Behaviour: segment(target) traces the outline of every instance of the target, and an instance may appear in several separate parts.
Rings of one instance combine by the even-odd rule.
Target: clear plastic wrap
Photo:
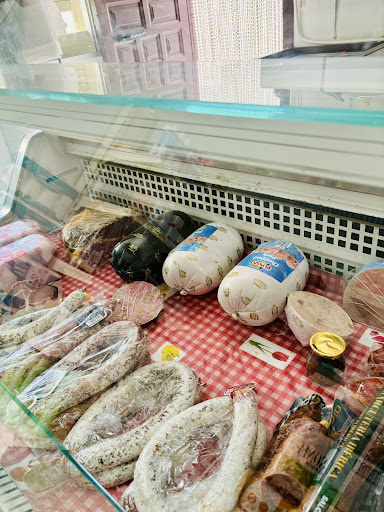
[[[0,348],[16,346],[21,344],[49,330],[55,325],[59,324],[85,303],[83,302],[91,297],[82,290],[76,290],[69,295],[57,306],[46,310],[34,312],[6,323],[0,327]]]
[[[44,232],[43,228],[36,221],[28,219],[23,219],[5,225],[0,227],[0,247],[7,245],[27,236],[38,233],[43,234]]]
[[[350,428],[344,432],[334,449],[329,452],[299,509],[300,512],[334,511],[343,512],[351,512],[353,503],[361,488],[372,476],[384,459],[384,386],[382,388],[358,417]],[[372,484],[377,486],[377,481],[372,480]]]
[[[328,423],[329,411],[325,408],[325,404],[321,397],[315,394],[305,398],[297,398],[288,412],[277,425],[274,430],[273,435],[254,474],[248,480],[235,509],[236,512],[258,512],[262,510],[266,512],[283,512],[295,509],[300,503],[313,478],[320,466],[332,443],[332,439],[328,435]]]
[[[75,455],[78,462],[95,476],[104,487],[112,487],[131,479],[137,458],[149,439],[166,421],[182,411],[194,405],[200,399],[200,388],[198,378],[186,365],[176,362],[160,362],[147,365],[130,374],[102,395],[79,420],[66,438],[64,445]]]
[[[210,511],[231,512],[236,504],[241,488],[251,471],[253,456],[255,451],[259,452],[259,443],[265,443],[265,430],[258,416],[256,396],[252,388],[244,388],[236,391],[230,396],[215,398],[190,408],[171,419],[156,432],[142,451],[135,468],[134,479],[134,498],[123,497],[124,504],[130,502],[128,510],[134,510],[134,506],[141,512],[155,512],[162,510],[167,512]]]
[[[354,321],[382,331],[384,330],[384,261],[378,261],[378,262],[367,265],[356,272],[351,278],[344,292],[343,302],[343,306],[345,310]]]
[[[84,270],[91,273],[108,263],[113,247],[127,235],[142,225],[145,221],[137,212],[102,203],[98,206],[104,210],[99,210],[87,208],[72,218],[62,230],[62,239],[65,246],[70,257],[71,264]]]
[[[5,323],[13,318],[27,314],[31,312],[52,307],[57,305],[61,302],[62,298],[61,281],[57,281],[38,287],[31,281],[18,281],[4,294],[0,296],[0,308],[1,322]]]
[[[67,355],[38,377],[17,396],[18,400],[29,408],[42,424],[50,428],[57,417],[62,414],[107,388],[122,377],[136,368],[148,357],[148,341],[147,337],[140,328],[131,322],[118,322],[107,326],[84,341]],[[4,420],[9,424],[17,427],[24,439],[33,438],[40,435],[40,431],[27,425],[20,424],[21,418],[19,406],[15,403],[10,403],[7,408]]]
[[[53,257],[55,250],[48,238],[40,234],[33,234],[0,248],[0,291],[6,292],[18,281],[23,280],[32,281],[36,287],[42,286],[48,283],[59,280],[61,276],[49,268],[49,264]]]
[[[138,325],[142,325],[147,323],[156,318],[159,314],[163,307],[163,298],[159,289],[152,284],[142,281],[135,281],[135,282],[125,285],[117,289],[108,303],[113,310],[111,319],[114,321],[131,321]]]
[[[16,350],[0,361],[0,380],[13,394],[17,395],[33,382],[33,380],[89,337],[99,331],[102,327],[100,323],[108,314],[102,305],[91,305],[85,307],[81,307],[67,318],[42,334],[23,344]],[[6,406],[11,400],[9,396],[0,390],[0,414],[4,414]]]

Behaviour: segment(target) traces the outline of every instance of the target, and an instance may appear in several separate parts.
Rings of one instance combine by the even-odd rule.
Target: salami
[[[149,283],[141,281],[137,281],[130,284],[124,285],[114,293],[110,302],[113,309],[111,320],[116,321],[131,321],[138,325],[146,324],[158,316],[163,307],[163,300],[162,295],[159,289]]]
[[[340,335],[344,340],[352,334],[354,329],[351,319],[343,309],[333,302],[325,297],[308,292],[300,291],[296,291],[289,295],[285,310],[288,324],[294,335],[303,346],[309,346],[312,335],[320,331],[327,331]]]
[[[240,262],[223,280],[218,291],[218,299],[222,308],[236,320],[248,325],[257,326],[265,325],[276,319],[278,315],[282,313],[286,304],[287,295],[296,290],[302,290],[306,284],[309,270],[308,263],[303,253],[291,243],[283,240],[279,240],[262,244],[254,251]]]
[[[166,284],[171,288],[179,290],[181,294],[201,295],[209,292],[217,287],[225,276],[236,264],[240,259],[244,250],[242,239],[238,232],[229,226],[218,223],[211,223],[199,228],[174,249],[173,249],[163,264],[163,277]]]
[[[116,475],[120,484],[125,473],[125,481],[132,477],[134,464],[141,451],[151,437],[167,420],[196,403],[199,397],[199,389],[198,380],[193,372],[184,364],[176,362],[160,362],[148,365],[130,374],[104,394],[94,403],[76,424],[65,440],[65,445],[76,457],[77,461],[81,464],[99,480],[99,474],[105,483],[107,478],[110,486],[117,485],[112,476]],[[131,473],[124,469],[131,468]],[[69,471],[74,469],[70,466]]]
[[[350,281],[347,286],[344,293],[343,304],[344,309],[354,321],[378,330],[384,330],[384,261],[380,261],[363,267]]]
[[[195,512],[231,512],[235,505],[242,486],[250,472],[252,456],[257,442],[257,406],[251,393],[239,395],[235,393],[234,398],[227,396],[206,401],[183,412],[171,419],[155,433],[142,452],[136,465],[134,474],[135,500],[137,508],[141,512],[177,512],[181,510]]]

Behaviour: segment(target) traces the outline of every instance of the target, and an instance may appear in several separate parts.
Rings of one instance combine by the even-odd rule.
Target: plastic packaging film
[[[142,364],[148,357],[148,340],[139,327],[130,322],[118,322],[107,326],[84,341],[68,354],[37,378],[18,395],[18,399],[27,406],[43,425],[50,428],[59,415],[80,404],[107,388],[113,383]],[[19,406],[15,403],[10,403],[7,408],[5,416],[5,421],[16,428],[26,441],[30,438],[37,438],[44,434],[29,424],[23,424]]]
[[[142,451],[135,468],[133,499],[132,495],[123,497],[124,504],[130,503],[129,510],[133,509],[133,501],[140,512],[165,511],[212,511],[231,512],[235,505],[242,486],[250,473],[254,451],[259,449],[260,443],[264,444],[263,425],[258,420],[258,413],[255,393],[250,389],[242,389],[234,392],[232,396],[226,396],[212,399],[190,408],[171,419],[156,432]]]
[[[154,433],[167,421],[182,411],[194,405],[200,399],[200,384],[194,373],[184,364],[176,362],[160,362],[147,365],[128,375],[101,396],[87,411],[76,424],[65,440],[65,445],[82,465],[96,477],[100,483],[106,487],[112,487],[131,479],[136,461],[141,451]],[[69,464],[68,471],[84,485],[89,484],[85,479],[79,478],[78,472]]]
[[[78,309],[67,318],[44,333],[23,344],[16,350],[0,361],[0,381],[15,395],[21,393],[38,376],[92,335],[99,331],[102,327],[100,323],[108,314],[102,305],[90,305]],[[6,405],[12,400],[6,393],[0,392],[0,414],[4,414]]]
[[[101,211],[90,208],[87,208],[72,218],[62,230],[62,239],[65,246],[70,257],[71,264],[88,272],[92,273],[106,264],[109,260],[112,249],[116,244],[127,235],[142,225],[146,220],[133,210],[128,211],[122,208],[120,212],[117,207],[112,211],[108,211],[107,206],[105,211]]]
[[[352,277],[347,286],[344,293],[343,306],[345,310],[355,322],[383,331],[384,329],[384,261],[380,261],[363,267]]]
[[[165,282],[170,288],[179,290],[181,294],[201,295],[209,292],[218,286],[222,280],[240,260],[244,251],[244,247],[240,234],[229,225],[212,222],[199,228],[171,251],[164,263],[163,270],[163,277]]]
[[[222,280],[218,292],[218,299],[222,308],[236,320],[248,325],[255,326],[265,325],[276,319],[278,315],[282,313],[285,307],[288,294],[296,290],[302,290],[305,286],[309,273],[308,262],[302,251],[290,242],[283,240],[279,240],[264,243],[238,263],[234,269]]]
[[[122,286],[116,291],[108,302],[113,311],[111,321],[131,321],[139,325],[146,324],[158,316],[163,307],[163,300],[162,295],[159,289],[149,283],[138,281]]]
[[[135,281],[145,281],[157,285],[163,283],[162,272],[163,264],[170,251],[195,229],[195,223],[187,214],[177,211],[168,211],[150,220],[119,242],[114,248],[111,255],[111,264],[114,269],[121,279],[129,283]]]

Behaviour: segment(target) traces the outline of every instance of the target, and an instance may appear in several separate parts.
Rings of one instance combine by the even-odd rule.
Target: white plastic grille
[[[132,206],[144,210],[148,216],[158,214],[166,209],[178,209],[190,214],[202,222],[217,220],[230,224],[242,234],[246,245],[252,249],[262,242],[278,238],[286,238],[298,245],[304,252],[312,265],[336,274],[345,276],[356,267],[384,257],[384,219],[369,219],[347,212],[334,211],[314,205],[307,205],[276,198],[266,197],[239,190],[227,189],[199,182],[180,179],[151,172],[108,163],[98,163],[82,160],[90,196],[125,206]]]
[[[0,510],[7,512],[33,512],[31,506],[27,500],[24,496],[16,486],[12,479],[8,476],[4,469],[0,465]]]

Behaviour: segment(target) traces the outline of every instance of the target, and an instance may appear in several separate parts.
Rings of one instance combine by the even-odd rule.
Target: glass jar
[[[310,350],[308,354],[306,367],[308,377],[315,382],[323,386],[332,386],[340,383],[342,379],[345,368],[345,363],[344,354],[346,347],[345,340],[336,334],[329,332],[322,331],[314,334],[310,340]]]

